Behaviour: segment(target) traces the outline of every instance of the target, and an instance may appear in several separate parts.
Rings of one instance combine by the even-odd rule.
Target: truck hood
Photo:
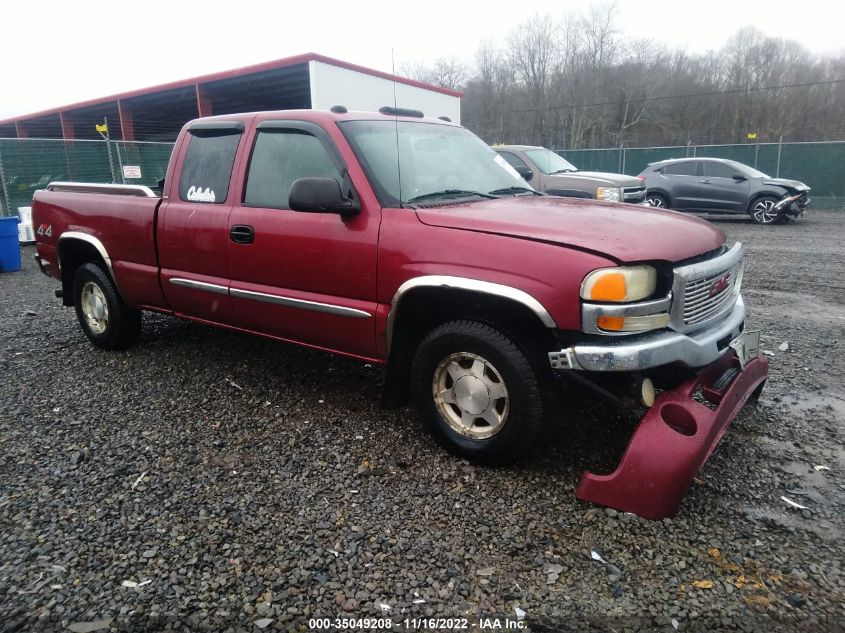
[[[638,178],[622,174],[603,172],[576,171],[574,172],[569,172],[565,175],[583,177],[606,181],[607,184],[620,187],[639,187],[643,186],[643,182]]]
[[[810,188],[802,182],[793,180],[777,178],[762,179],[762,183],[766,185],[771,185],[780,186],[800,192],[810,190]]]
[[[605,255],[619,262],[658,260],[678,262],[718,248],[725,243],[724,233],[708,222],[675,212],[623,204],[571,198],[518,196],[498,199],[416,208],[420,222],[431,226],[487,233],[558,244]]]

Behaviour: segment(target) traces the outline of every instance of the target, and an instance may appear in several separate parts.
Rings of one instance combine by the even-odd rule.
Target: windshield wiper
[[[445,190],[437,191],[416,196],[408,200],[409,203],[417,202],[428,199],[437,198],[462,197],[476,196],[493,199],[497,198],[497,196],[476,191],[471,190],[453,189],[449,189]]]
[[[578,171],[577,169],[570,169],[566,168],[566,169],[557,170],[553,172],[551,172],[551,175],[553,175],[561,173],[572,173]]]
[[[510,186],[512,187],[507,187],[493,190],[489,192],[490,194],[501,195],[524,193],[530,193],[534,195],[542,196],[546,194],[544,194],[535,190],[526,187],[514,186]]]

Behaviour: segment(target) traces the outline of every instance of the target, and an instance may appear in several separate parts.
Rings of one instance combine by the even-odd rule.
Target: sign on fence
[[[141,179],[142,177],[141,167],[136,165],[123,165],[123,177],[126,179]]]

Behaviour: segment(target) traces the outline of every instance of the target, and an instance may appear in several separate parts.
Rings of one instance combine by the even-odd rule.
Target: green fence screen
[[[173,143],[82,141],[68,141],[49,139],[0,139],[0,205],[3,215],[16,215],[19,207],[30,206],[33,193],[54,181],[139,184],[155,186],[165,175]],[[124,178],[124,167],[139,169],[129,169],[130,175],[135,175],[140,169],[140,178]]]
[[[707,157],[731,159],[754,167],[770,176],[799,180],[811,187],[812,208],[845,208],[845,141],[810,143],[769,143],[759,144],[678,146],[668,147],[561,150],[557,152],[580,169],[587,171],[605,171],[638,175],[650,163],[672,158],[695,157]]]
[[[67,181],[155,185],[164,178],[173,144],[165,143],[38,139],[0,139],[0,215],[16,215],[18,207],[30,205],[33,193],[53,181]],[[811,143],[781,143],[660,147],[562,150],[558,152],[582,170],[618,172],[637,175],[650,163],[666,159],[692,156],[727,158],[748,164],[772,176],[800,180],[812,188],[812,208],[845,208],[845,141]],[[140,178],[124,178],[124,167],[140,168]]]

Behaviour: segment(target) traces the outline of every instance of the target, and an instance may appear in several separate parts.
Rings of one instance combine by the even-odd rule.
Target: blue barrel
[[[21,267],[20,246],[19,248],[18,232],[19,216],[11,216],[9,217],[0,217],[0,272],[8,272],[19,271]]]

